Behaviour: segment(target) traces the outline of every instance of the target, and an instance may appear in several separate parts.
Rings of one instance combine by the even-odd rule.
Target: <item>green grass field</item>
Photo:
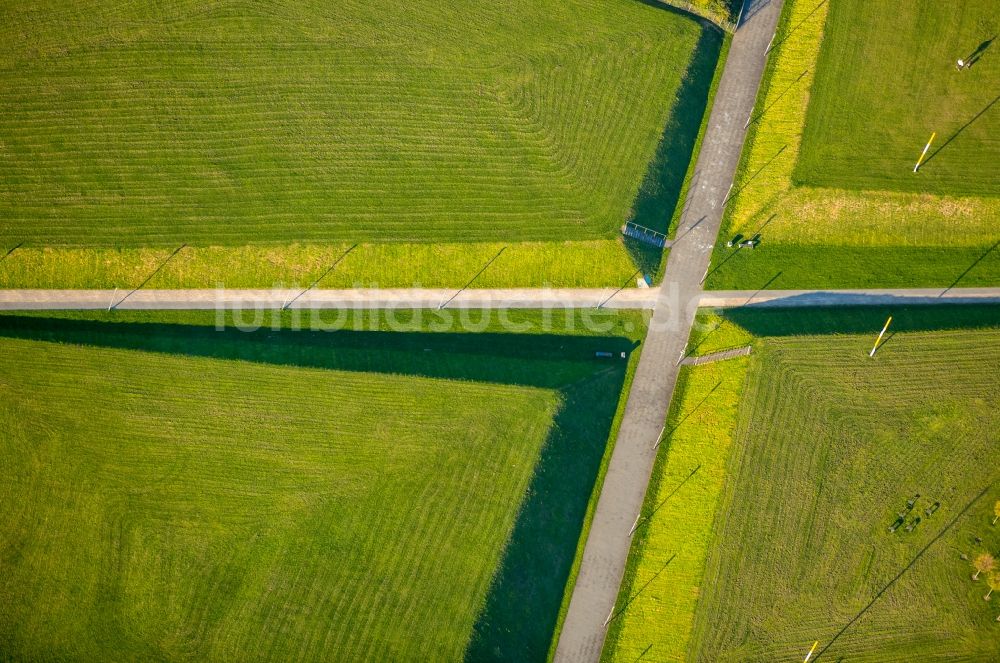
[[[831,3],[805,125],[802,147],[793,177],[798,184],[852,189],[898,190],[945,195],[1000,195],[1000,108],[994,108],[1000,98],[1000,41],[1000,17],[996,0],[964,1],[959,9],[934,1],[916,2],[910,10],[890,11],[886,2],[847,0]],[[924,165],[916,175],[911,171],[932,131],[938,133]],[[958,72],[955,61],[980,52],[972,67]]]
[[[971,69],[957,72],[954,61],[990,38],[995,3],[976,1],[955,6],[923,0],[887,10],[885,3],[787,1],[757,101],[720,238],[761,233],[761,245],[754,251],[727,249],[723,240],[717,244],[708,286],[715,289],[758,288],[772,279],[772,288],[986,286],[1000,282],[997,220],[1000,216],[1000,144],[997,140],[997,104],[992,106],[998,61],[994,42]],[[938,132],[931,157],[918,175],[911,170],[932,130]]]
[[[988,330],[895,334],[873,361],[867,357],[870,336],[770,339],[753,364],[730,465],[731,479],[720,507],[691,649],[692,660],[797,661],[817,639],[829,660],[994,660],[1000,655],[995,606],[983,601],[984,588],[969,581],[971,566],[959,554],[1000,547],[1000,531],[989,526],[993,501],[1000,497],[996,462],[1000,361],[995,354],[1000,331]],[[913,495],[921,494],[907,522],[919,514],[923,520],[913,532],[887,530]],[[937,502],[941,507],[928,517],[925,510]]]
[[[502,3],[417,1],[388,7],[359,2],[339,3],[335,9],[316,2],[196,2],[176,0],[153,12],[143,2],[49,2],[4,8],[0,37],[0,205],[4,219],[0,240],[50,245],[163,245],[177,243],[234,245],[294,241],[453,241],[594,239],[613,236],[628,214],[665,128],[680,121],[671,112],[697,48],[718,51],[719,35],[704,37],[700,23],[674,12],[630,0]],[[673,168],[686,168],[687,154]]]
[[[505,287],[615,287],[639,268],[655,275],[661,259],[619,240],[618,229],[628,219],[665,231],[677,204],[720,55],[722,32],[656,2],[579,0],[485,4],[466,0],[446,6],[424,0],[391,9],[353,1],[331,9],[316,3],[203,3],[175,0],[155,13],[139,2],[49,2],[0,11],[0,288],[107,288],[142,282],[155,258],[185,243],[184,266],[172,265],[159,277],[165,287],[267,287],[300,279],[310,260],[361,242],[359,255],[338,270],[331,287],[373,282],[388,287],[436,284],[458,288],[501,246],[506,246],[505,268],[486,275]],[[722,13],[725,2],[706,0],[700,10]]]
[[[602,463],[629,364],[594,361],[594,348],[628,350],[643,332],[642,316],[600,314],[607,336],[566,324],[566,335],[454,334],[455,321],[414,319],[391,335],[370,312],[357,314],[359,331],[297,332],[288,313],[258,332],[214,331],[214,313],[69,313],[0,316],[0,420],[4,429],[3,514],[0,649],[13,658],[165,659],[327,658],[331,650],[354,660],[501,659],[504,655],[544,659],[597,473]],[[508,625],[531,612],[533,623],[512,639]],[[537,315],[513,312],[512,320],[534,325]],[[515,609],[506,598],[513,591],[520,597]]]
[[[1000,529],[989,526],[994,502],[1000,495],[995,459],[1000,450],[996,415],[1000,307],[913,308],[893,310],[895,330],[873,361],[866,354],[888,312],[880,309],[732,310],[720,315],[701,312],[688,352],[697,355],[753,343],[752,357],[684,368],[670,415],[604,653],[604,660],[800,661],[816,639],[825,650],[820,660],[900,661],[947,660],[988,661],[1000,655],[996,629],[997,603],[982,601],[986,584],[970,582],[971,566],[959,555],[1000,549]],[[886,529],[913,494],[921,493],[914,512],[924,517],[914,531],[889,534]],[[874,598],[873,605],[838,637],[837,633]],[[932,516],[923,511],[940,501]]]

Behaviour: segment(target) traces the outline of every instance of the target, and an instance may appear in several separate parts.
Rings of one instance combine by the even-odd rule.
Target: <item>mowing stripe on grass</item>
[[[69,2],[8,7],[0,24],[0,203],[4,210],[0,241],[23,238],[47,245],[160,246],[185,242],[195,245],[303,241],[542,241],[610,238],[626,218],[667,121],[704,25],[678,12],[629,0],[516,0],[501,4],[420,0],[388,7],[352,1],[333,9],[319,2],[241,3],[238,13],[223,5],[207,8],[181,0],[154,15],[143,2]]]

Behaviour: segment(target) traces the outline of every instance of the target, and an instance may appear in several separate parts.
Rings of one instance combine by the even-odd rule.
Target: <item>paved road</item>
[[[744,125],[751,114],[766,60],[765,50],[775,31],[782,4],[782,0],[744,0],[753,7],[735,33],[713,105],[695,171],[696,185],[689,191],[676,240],[669,254],[663,283],[630,392],[621,426],[598,502],[555,656],[556,663],[586,663],[599,661],[609,616],[613,613],[630,546],[629,532],[642,506],[655,456],[654,444],[661,431],[679,370],[677,363],[683,354],[701,291],[700,281],[706,272],[721,221],[724,199],[731,187],[745,136]]]
[[[119,290],[0,290],[0,310],[114,309],[202,309],[235,308],[250,309],[307,308],[431,308],[465,309],[538,308],[653,308],[660,290],[632,288],[622,290],[607,289],[522,289],[466,290],[459,293],[454,289],[382,289],[314,290],[266,289],[142,290],[131,292]]]
[[[383,289],[313,290],[303,295],[300,290],[140,290],[126,297],[127,290],[0,290],[0,310],[106,309],[118,302],[117,309],[178,310],[212,310],[218,308],[269,309],[287,308],[434,309],[445,303],[448,309],[576,308],[651,309],[671,293],[658,288],[617,290],[609,289],[489,289],[467,290],[457,295],[454,290],[434,289]],[[1000,287],[990,288],[719,291],[697,291],[687,305],[717,308],[727,308],[743,306],[778,307],[851,305],[1000,303]],[[677,300],[669,305],[675,309],[683,307],[676,290]]]

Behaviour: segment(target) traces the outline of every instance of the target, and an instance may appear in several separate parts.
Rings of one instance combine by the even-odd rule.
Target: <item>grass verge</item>
[[[380,287],[463,287],[495,257],[494,261],[475,279],[475,287],[617,287],[629,280],[637,269],[621,239],[580,242],[394,244],[360,244],[348,253],[353,244],[296,244],[285,246],[200,247],[168,248],[99,249],[19,247],[0,261],[0,288],[130,289],[151,278],[145,287],[170,289],[191,288],[259,288],[307,286],[322,277],[321,288]]]
[[[652,660],[683,660],[688,646],[711,537],[713,519],[726,474],[726,466],[748,361],[744,358],[682,369],[664,436],[645,503],[633,539],[633,546],[601,659],[607,661],[633,661],[640,657]]]

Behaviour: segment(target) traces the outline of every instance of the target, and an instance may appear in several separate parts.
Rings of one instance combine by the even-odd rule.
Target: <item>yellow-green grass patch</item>
[[[475,277],[473,287],[618,287],[632,280],[637,268],[622,240],[595,240],[576,242],[360,244],[348,253],[353,244],[295,244],[279,246],[205,247],[186,246],[173,255],[176,248],[57,248],[19,247],[0,261],[0,288],[134,288],[145,282],[147,288],[258,288],[307,286],[322,277],[318,287],[329,288],[376,287],[394,288],[425,287],[462,287]]]
[[[602,657],[605,661],[684,660],[688,646],[712,535],[712,525],[726,473],[727,460],[748,361],[742,358],[682,369],[657,461],[640,519],[633,537],[633,546]]]

